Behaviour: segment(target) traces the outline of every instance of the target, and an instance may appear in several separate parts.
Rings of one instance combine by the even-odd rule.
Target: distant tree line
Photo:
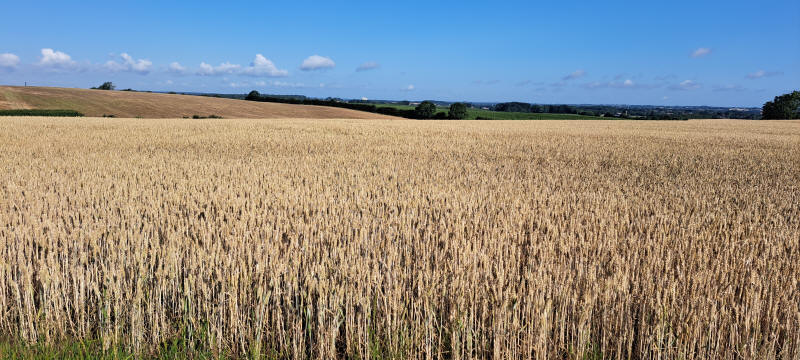
[[[497,103],[490,107],[491,110],[505,112],[536,113],[571,114],[590,116],[598,116],[612,118],[652,120],[684,120],[692,118],[697,119],[721,119],[725,118],[736,119],[758,119],[762,116],[758,108],[731,108],[696,106],[656,106],[634,105],[562,105],[532,104],[520,102]]]
[[[413,109],[399,109],[394,107],[378,106],[374,104],[348,102],[342,99],[335,98],[319,99],[291,97],[282,97],[263,95],[253,89],[245,98],[245,100],[254,101],[280,103],[304,105],[311,105],[337,107],[386,115],[414,119],[465,119],[467,116],[467,106],[463,103],[452,103],[448,113],[436,111],[436,105],[431,101],[423,101]]]
[[[781,95],[775,97],[773,101],[769,101],[764,104],[762,108],[762,119],[800,119],[800,91],[792,91],[794,92]]]

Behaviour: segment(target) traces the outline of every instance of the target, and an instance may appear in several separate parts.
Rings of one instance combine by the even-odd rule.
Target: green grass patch
[[[14,110],[0,110],[0,116],[32,116],[55,117],[81,117],[85,115],[77,111],[71,110],[47,109],[16,109]]]

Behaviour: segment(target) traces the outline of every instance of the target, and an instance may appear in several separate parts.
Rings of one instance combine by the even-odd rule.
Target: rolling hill
[[[9,109],[65,109],[78,111],[87,116],[98,117],[105,115],[130,118],[136,117],[149,118],[179,118],[197,115],[204,116],[215,115],[227,118],[268,118],[383,119],[392,118],[385,115],[331,107],[258,102],[220,98],[185,95],[123,91],[110,91],[67,88],[0,86],[0,110]]]

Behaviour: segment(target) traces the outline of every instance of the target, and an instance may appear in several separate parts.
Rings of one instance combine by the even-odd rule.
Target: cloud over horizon
[[[124,71],[133,72],[138,74],[145,75],[149,73],[152,66],[152,62],[145,59],[140,59],[136,60],[126,53],[120,54],[121,62],[117,62],[113,60],[109,60],[103,66],[110,71]]]
[[[173,62],[169,64],[168,69],[169,72],[177,74],[185,74],[187,73],[187,69],[179,63],[177,62]]]
[[[674,84],[667,87],[671,90],[674,90],[685,91],[698,89],[702,87],[702,85],[692,80],[684,80],[678,84]]]
[[[63,52],[54,50],[49,48],[44,48],[40,50],[42,56],[40,60],[37,65],[54,69],[66,69],[74,67],[77,63],[71,59],[71,56]]]
[[[243,74],[254,76],[279,77],[284,77],[289,75],[287,70],[278,69],[271,60],[268,59],[261,54],[257,54],[250,66],[244,69]]]
[[[579,69],[566,76],[561,79],[564,81],[566,81],[580,78],[585,76],[586,74],[587,73],[583,70]]]
[[[224,62],[217,66],[213,66],[202,61],[197,72],[198,75],[208,76],[212,76],[228,74],[233,74],[241,69],[241,65],[237,64],[233,64],[229,62]]]
[[[20,62],[20,58],[16,55],[11,53],[2,53],[0,56],[0,68],[10,70],[15,69]]]
[[[305,59],[299,68],[304,71],[311,71],[315,70],[331,68],[335,67],[335,62],[330,58],[317,55],[312,55]]]
[[[659,87],[659,85],[651,84],[641,84],[637,83],[630,79],[626,79],[623,81],[597,82],[588,83],[584,85],[585,88],[590,89],[601,89],[605,88],[626,89],[651,89]]]

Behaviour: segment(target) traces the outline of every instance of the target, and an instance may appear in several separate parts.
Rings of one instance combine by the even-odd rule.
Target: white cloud
[[[265,57],[261,54],[257,54],[250,66],[244,69],[243,73],[248,75],[255,76],[279,77],[283,77],[288,76],[288,71],[279,69],[275,66],[273,62]]]
[[[140,74],[145,75],[149,73],[152,66],[152,62],[148,60],[144,59],[133,59],[130,55],[126,53],[122,53],[119,57],[123,60],[120,62],[118,62],[111,60],[105,63],[104,65],[108,70],[113,71],[128,71]]]
[[[668,96],[664,96],[663,95],[662,100],[667,100],[670,98]]]
[[[264,81],[260,80],[259,81],[247,82],[249,81],[235,82],[229,82],[228,86],[232,87],[237,88],[243,88],[247,87],[251,88],[257,86],[263,87],[267,85],[268,84]]]
[[[580,78],[586,75],[586,72],[583,70],[577,70],[572,73],[562,78],[562,80],[566,81],[567,80],[571,80],[575,79]]]
[[[757,72],[751,73],[746,76],[746,78],[751,79],[757,79],[765,77],[770,77],[783,75],[783,72],[769,72],[762,70],[758,70]]]
[[[669,86],[669,89],[674,90],[693,90],[698,89],[702,86],[700,84],[692,80],[685,80],[677,84],[676,84]]]
[[[51,68],[62,69],[71,68],[75,66],[76,62],[72,60],[70,56],[63,52],[59,51],[55,51],[49,48],[42,48],[41,53],[42,57],[39,62],[38,65]]]
[[[702,47],[697,49],[691,53],[690,57],[695,58],[703,57],[704,56],[708,55],[712,52],[710,48],[704,48]]]
[[[335,62],[330,58],[317,55],[312,55],[305,59],[301,65],[300,69],[304,71],[308,71],[322,69],[331,68],[335,67]]]
[[[20,59],[17,55],[10,53],[4,53],[0,54],[0,68],[11,69],[12,69],[16,68],[20,61]]]
[[[297,83],[278,81],[272,81],[270,85],[278,87],[297,88],[302,88],[309,87],[302,83]]]
[[[213,66],[204,62],[201,62],[197,75],[206,75],[210,76],[215,75],[232,74],[236,72],[241,69],[241,65],[236,64],[232,64],[228,62],[222,63],[217,66]]]
[[[168,68],[168,71],[173,73],[180,74],[185,74],[187,71],[187,69],[179,63],[177,62],[171,62]]]
[[[627,89],[650,89],[657,88],[661,85],[653,84],[641,84],[637,83],[630,79],[623,80],[625,81],[595,82],[589,83],[584,85],[585,88],[592,89],[610,88]]]
[[[380,66],[381,65],[376,62],[369,61],[359,65],[356,69],[357,73],[358,72],[376,69],[380,67]]]
[[[407,86],[402,89],[402,90],[407,91],[411,91],[415,90],[415,89],[414,85],[411,85],[411,84]]]

